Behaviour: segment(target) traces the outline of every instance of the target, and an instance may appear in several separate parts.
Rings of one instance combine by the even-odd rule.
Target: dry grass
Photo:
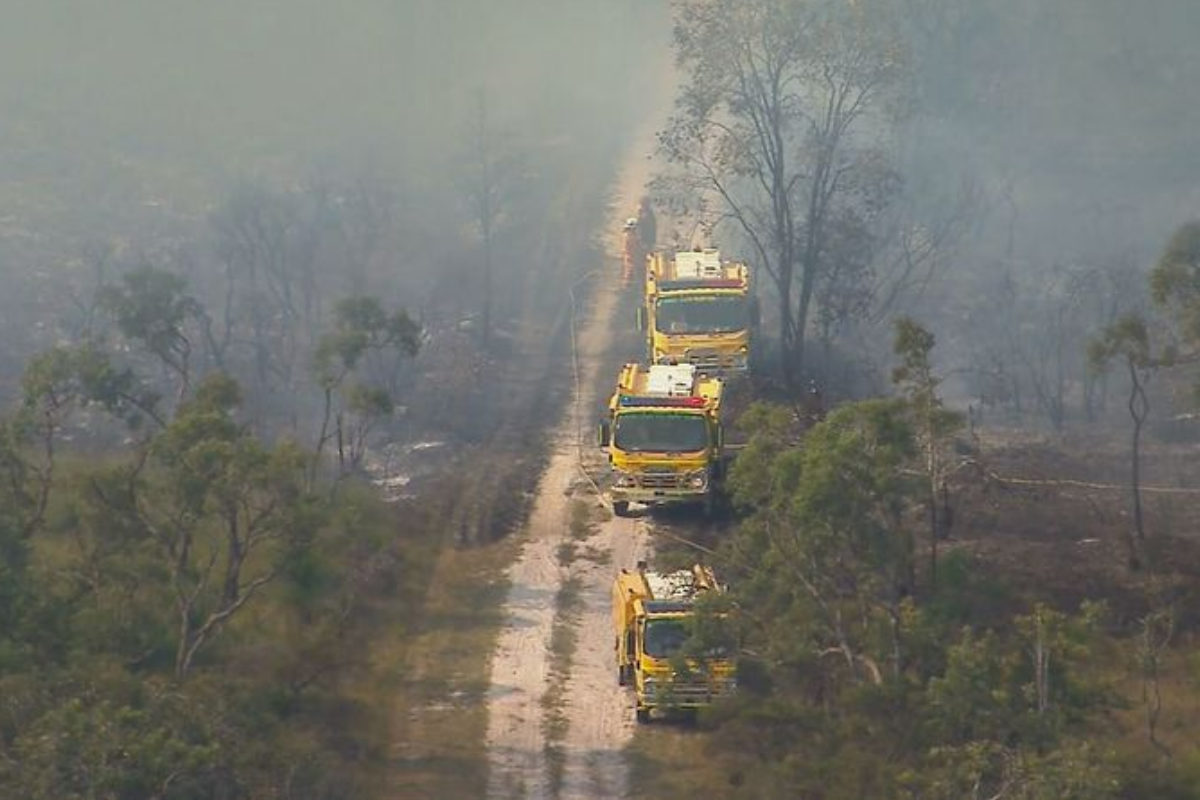
[[[545,752],[552,791],[556,796],[561,787],[566,758],[563,746],[569,724],[565,715],[566,691],[572,663],[579,638],[578,623],[582,605],[581,582],[577,577],[570,577],[561,584],[555,598],[555,618],[551,629],[550,646],[549,680],[541,701],[543,712],[543,731],[545,738]]]
[[[1161,708],[1155,731],[1156,744],[1151,741],[1143,692],[1149,686],[1144,682],[1138,658],[1131,642],[1126,658],[1108,664],[1115,691],[1127,701],[1127,705],[1102,722],[1095,739],[1108,741],[1115,750],[1127,778],[1126,797],[1200,798],[1200,657],[1195,637],[1184,637],[1162,656],[1158,685]]]
[[[548,685],[541,701],[543,712],[543,730],[546,742],[545,752],[552,791],[557,794],[561,787],[566,758],[563,746],[569,724],[564,712],[567,685],[575,652],[579,638],[578,624],[582,606],[582,582],[577,576],[570,576],[561,584],[555,598],[555,617],[552,627],[549,647],[550,665]],[[568,537],[556,550],[556,558],[562,567],[569,570],[572,563],[581,556],[579,546],[594,533],[596,516],[591,504],[574,499],[569,506]],[[590,557],[593,548],[585,548],[582,557]]]
[[[503,576],[505,567],[515,557],[517,546],[512,540],[468,550],[446,548],[435,565],[417,632],[405,642],[399,637],[380,646],[376,655],[398,676],[395,726],[391,776],[385,796],[445,798],[451,800],[483,797],[486,791],[487,775],[486,729],[490,658],[502,621],[501,611],[507,587]]]
[[[719,797],[725,776],[706,749],[708,738],[704,733],[680,724],[667,722],[639,728],[625,752],[630,768],[631,800],[687,800],[698,797]]]

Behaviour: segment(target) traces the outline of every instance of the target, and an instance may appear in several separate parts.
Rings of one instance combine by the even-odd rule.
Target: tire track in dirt
[[[552,455],[537,489],[521,555],[508,572],[509,588],[503,612],[504,622],[493,657],[488,703],[489,798],[617,798],[627,795],[627,769],[621,752],[632,733],[632,709],[616,685],[608,595],[614,570],[633,563],[646,546],[645,526],[634,520],[612,518],[601,523],[582,545],[603,556],[594,560],[578,559],[565,568],[558,561],[559,546],[567,543],[572,496],[577,495],[593,506],[598,501],[580,466],[580,436],[587,437],[599,387],[607,385],[599,373],[612,347],[614,318],[624,297],[613,278],[620,273],[616,258],[609,257],[601,267],[606,271],[576,337],[579,377],[573,400],[551,439]],[[550,742],[544,700],[551,678],[552,655],[550,643],[557,613],[556,598],[566,579],[574,577],[580,603],[576,645],[566,681],[566,699],[560,712],[567,726],[561,742]],[[636,205],[648,180],[654,128],[650,126],[638,136],[620,176],[606,230],[612,232],[604,250],[616,253],[615,236],[620,222]],[[564,758],[559,784],[547,754],[551,743],[561,747]]]
[[[586,543],[611,555],[611,559],[600,563],[586,563],[576,574],[583,586],[580,595],[582,609],[579,620],[580,638],[566,688],[567,701],[564,715],[568,723],[567,734],[563,745],[566,755],[560,799],[589,800],[593,798],[623,798],[629,795],[628,772],[623,750],[635,731],[632,695],[617,685],[611,612],[611,587],[615,572],[622,567],[632,566],[647,552],[648,538],[646,527],[640,520],[612,518]]]

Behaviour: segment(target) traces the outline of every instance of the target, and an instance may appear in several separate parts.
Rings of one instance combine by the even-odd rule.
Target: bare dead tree
[[[456,181],[466,206],[471,224],[479,238],[480,258],[479,325],[477,339],[481,348],[489,348],[494,326],[495,286],[494,265],[496,237],[510,211],[517,186],[522,180],[521,155],[511,136],[496,126],[490,117],[486,92],[481,89],[478,93],[465,138],[465,152],[456,171]]]
[[[114,256],[114,247],[108,243],[92,243],[85,246],[81,255],[81,262],[90,279],[85,286],[69,285],[67,291],[69,298],[78,315],[78,320],[71,332],[74,339],[78,340],[92,338],[97,332],[99,306],[98,291],[108,283],[108,275]]]
[[[948,206],[933,213],[914,214],[909,202],[897,202],[889,210],[884,230],[877,235],[879,246],[870,294],[873,299],[868,321],[874,326],[890,318],[902,303],[920,299],[933,280],[956,253],[958,246],[976,224],[983,208],[982,190],[978,184],[968,180],[960,185]],[[911,188],[905,196],[912,196]]]
[[[216,238],[216,250],[223,272],[223,295],[209,346],[224,359],[231,347],[250,354],[252,386],[263,397],[272,385],[295,386],[295,365],[316,336],[321,287],[317,275],[317,260],[330,213],[326,187],[319,182],[306,193],[275,192],[261,186],[243,187],[212,215],[211,222]]]

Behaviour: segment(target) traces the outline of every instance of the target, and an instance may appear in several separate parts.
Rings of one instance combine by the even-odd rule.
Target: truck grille
[[[720,681],[711,684],[707,683],[687,683],[677,682],[673,683],[662,693],[661,698],[668,703],[687,704],[710,703],[717,699],[731,695],[734,691],[732,682]]]
[[[696,366],[698,370],[714,372],[725,370],[741,370],[745,368],[745,361],[741,354],[722,352],[712,349],[690,349],[685,352],[685,362]]]
[[[681,487],[681,475],[677,473],[652,473],[639,476],[638,480],[641,488],[650,489],[676,489]]]

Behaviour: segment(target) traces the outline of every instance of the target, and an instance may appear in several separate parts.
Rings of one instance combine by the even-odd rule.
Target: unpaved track
[[[633,213],[649,177],[654,128],[649,126],[635,139],[617,184],[611,212],[603,230],[605,248],[611,255],[600,268],[606,272],[593,277],[590,309],[581,302],[576,322],[579,383],[573,399],[551,439],[552,455],[537,491],[520,557],[507,574],[511,585],[504,605],[504,622],[493,657],[488,705],[489,798],[620,798],[627,795],[627,769],[621,753],[633,732],[632,700],[616,684],[609,605],[611,579],[617,568],[632,566],[646,549],[647,531],[639,520],[613,518],[601,523],[580,548],[609,556],[594,560],[579,557],[564,567],[558,561],[559,547],[570,539],[568,519],[573,496],[595,505],[598,501],[579,464],[581,452],[595,466],[590,437],[599,390],[608,383],[600,373],[612,345],[615,320],[633,315],[613,280],[619,273],[617,238],[621,220]],[[545,709],[542,704],[552,676],[550,642],[556,616],[555,598],[567,578],[577,579],[580,615],[562,709]],[[566,728],[559,741],[548,740],[548,715],[561,711]],[[550,745],[560,746],[563,757],[560,783],[546,753]]]
[[[582,611],[579,621],[580,639],[567,683],[565,715],[568,725],[563,747],[566,757],[560,797],[581,800],[592,798],[620,798],[628,796],[627,771],[622,749],[632,735],[634,725],[632,695],[617,686],[611,611],[611,586],[614,572],[620,568],[633,566],[647,549],[647,532],[641,521],[613,518],[588,542],[611,554],[611,563],[582,562],[583,568],[576,571],[584,587],[581,593]]]

